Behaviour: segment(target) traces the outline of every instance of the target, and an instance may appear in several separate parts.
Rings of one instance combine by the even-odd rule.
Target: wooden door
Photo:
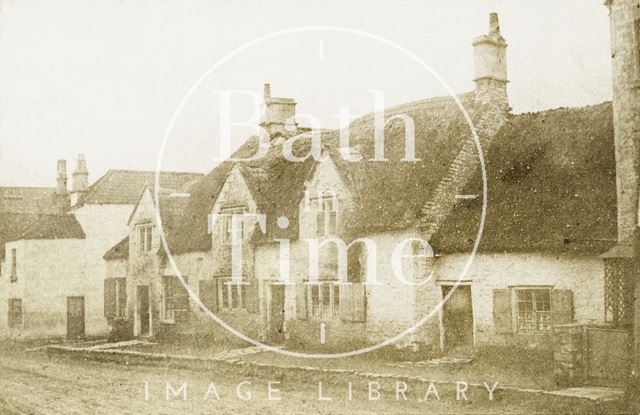
[[[137,286],[137,309],[139,321],[139,331],[138,335],[142,336],[146,336],[150,334],[150,306],[149,287],[145,285],[143,286]]]
[[[269,334],[271,342],[282,342],[284,339],[284,325],[285,291],[285,286],[273,284],[274,285],[270,285],[271,294]]]
[[[462,346],[473,346],[473,316],[471,290],[470,286],[459,285],[444,304],[442,310],[445,348],[450,348]],[[442,286],[443,299],[454,287],[452,286]]]
[[[85,337],[85,318],[84,297],[67,297],[67,339],[77,339]]]

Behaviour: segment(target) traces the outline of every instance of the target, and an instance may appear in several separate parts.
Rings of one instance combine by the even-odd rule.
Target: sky
[[[288,1],[68,0],[0,0],[0,185],[55,186],[56,159],[68,159],[70,175],[78,153],[85,153],[92,182],[111,169],[154,170],[160,156],[163,170],[208,172],[219,160],[220,91],[237,90],[261,93],[263,83],[270,82],[273,96],[295,98],[298,114],[308,114],[318,119],[323,127],[336,128],[338,108],[348,105],[354,115],[373,110],[372,90],[384,91],[385,106],[448,94],[446,85],[457,94],[473,90],[473,38],[487,33],[489,12],[499,12],[502,33],[508,43],[509,102],[516,113],[595,104],[611,99],[610,45],[608,16],[602,0],[447,0]],[[238,91],[232,95],[235,121],[247,120],[254,111],[252,98]],[[253,131],[248,126],[234,129],[232,146],[236,146]],[[433,72],[424,68],[390,42],[422,59]],[[314,28],[255,41],[278,32],[301,27]],[[349,29],[341,32],[317,26]],[[364,32],[387,42],[367,37]],[[226,55],[228,59],[213,68]]]

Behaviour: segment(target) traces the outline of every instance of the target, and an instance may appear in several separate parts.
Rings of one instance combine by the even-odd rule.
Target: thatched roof
[[[512,116],[495,138],[485,157],[488,174],[489,196],[487,220],[480,249],[486,251],[604,252],[616,238],[616,211],[615,168],[611,103],[583,108],[562,109]],[[323,148],[332,158],[345,184],[351,191],[357,207],[348,220],[352,235],[414,227],[423,207],[466,140],[471,139],[468,126],[452,98],[444,97],[425,100],[386,109],[386,117],[399,113],[410,115],[415,121],[417,162],[400,161],[404,156],[404,125],[400,122],[391,123],[385,130],[385,162],[369,161],[373,156],[373,118],[371,114],[354,121],[350,127],[350,144],[363,155],[364,160],[356,163],[345,161],[338,153],[339,131],[322,131]],[[237,163],[261,212],[268,214],[268,228],[266,237],[256,231],[255,243],[279,237],[297,238],[298,204],[303,196],[304,182],[310,178],[315,165],[313,158],[301,163],[290,162],[282,157],[282,144],[272,144],[268,155],[255,161]],[[193,188],[192,195],[177,229],[169,238],[172,252],[208,251],[211,247],[211,238],[207,231],[207,217],[234,163],[226,160],[206,176]],[[476,200],[461,200],[431,241],[438,252],[467,252],[472,246],[479,224],[482,183],[478,172],[471,180],[463,193],[479,195]],[[257,141],[252,137],[237,151],[234,158],[248,157],[256,153]],[[307,154],[309,140],[296,140],[293,153]],[[291,225],[286,231],[278,229],[274,224],[278,216],[287,216]],[[473,93],[459,96],[465,107],[472,111]]]
[[[616,184],[612,108],[610,102],[582,108],[560,109],[514,116],[501,130],[485,156],[488,180],[488,207],[485,226],[479,250],[487,252],[515,251],[590,252],[602,253],[612,245],[616,238]],[[468,252],[473,244],[479,225],[481,201],[480,197],[471,201],[460,201],[431,242],[437,252]],[[464,194],[482,195],[481,177],[478,172],[466,187]]]
[[[334,161],[345,183],[352,191],[358,208],[350,225],[353,232],[361,232],[405,227],[414,221],[423,205],[470,133],[462,114],[451,97],[441,97],[414,102],[387,109],[385,113],[386,118],[400,113],[410,115],[415,124],[416,144],[415,154],[419,161],[412,162],[400,161],[405,155],[405,136],[404,125],[401,121],[390,122],[385,131],[385,156],[389,161],[370,161],[374,156],[374,116],[370,114],[355,120],[350,126],[350,145],[363,156],[363,160],[355,163],[344,160],[339,153],[339,131],[321,130],[323,149]],[[267,215],[267,234],[263,239],[260,232],[255,233],[256,241],[270,240],[276,237],[298,238],[298,205],[304,193],[304,182],[310,178],[315,162],[311,157],[306,162],[290,162],[283,157],[283,143],[273,143],[266,155],[254,161],[235,163],[239,167],[260,210]],[[206,176],[193,189],[191,199],[177,233],[170,237],[170,246],[173,253],[208,250],[211,246],[211,237],[207,233],[207,217],[234,163],[226,160]],[[294,155],[305,155],[309,151],[311,132],[292,138]],[[257,139],[253,136],[234,154],[234,158],[250,157],[257,150]],[[274,225],[279,216],[287,216],[291,225],[283,231]],[[466,108],[472,106],[473,94],[469,93],[459,96]]]

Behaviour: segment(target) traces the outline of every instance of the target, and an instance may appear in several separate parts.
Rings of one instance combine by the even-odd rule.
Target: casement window
[[[21,299],[11,298],[8,301],[8,328],[17,328],[22,326],[23,322],[23,314],[22,303]]]
[[[104,281],[104,314],[107,319],[122,318],[126,317],[127,296],[126,283],[126,278],[106,278]]]
[[[162,310],[163,314],[163,320],[171,322],[187,322],[189,319],[189,294],[182,282],[175,276],[163,276],[162,280],[163,284],[163,306]]]
[[[340,285],[333,282],[318,282],[320,283],[309,285],[307,288],[307,299],[309,314],[312,319],[325,320],[331,320],[340,316]]]
[[[571,323],[573,319],[573,296],[571,290],[561,289],[553,289],[547,286],[523,286],[493,290],[493,305],[494,325],[496,332],[501,334],[512,333],[534,333],[550,331],[555,325]]]
[[[337,197],[334,193],[318,198],[312,199],[312,205],[314,210],[315,220],[315,235],[318,237],[335,235],[337,231],[338,209],[338,201]]]
[[[247,284],[232,284],[232,278],[222,278],[218,280],[219,292],[219,299],[218,303],[221,308],[225,310],[230,310],[247,309]]]
[[[11,266],[10,281],[12,282],[16,282],[18,278],[17,273],[17,251],[14,247],[12,250],[11,248]]]
[[[138,252],[142,253],[152,251],[153,236],[153,232],[154,226],[150,223],[145,224],[141,224],[136,227],[137,232],[137,236]]]
[[[517,328],[518,332],[530,332],[551,330],[551,310],[550,289],[516,289],[517,317]]]
[[[366,319],[366,292],[364,283],[353,283],[341,285],[334,281],[322,281],[314,284],[304,283],[296,285],[296,318],[302,320],[310,319],[327,321],[330,320],[339,320],[351,322],[364,322]]]
[[[244,214],[245,210],[245,206],[229,206],[227,207],[223,207],[220,212],[221,229],[221,233],[220,237],[223,244],[229,245],[233,242],[232,235],[233,230],[232,225],[233,215],[240,215]],[[236,232],[243,236],[244,229],[244,225],[243,221],[238,221]]]

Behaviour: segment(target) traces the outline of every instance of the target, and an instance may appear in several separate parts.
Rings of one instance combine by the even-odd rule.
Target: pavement
[[[289,376],[302,380],[308,375],[320,374],[337,379],[356,378],[377,381],[397,381],[412,384],[455,386],[459,381],[447,380],[395,373],[388,365],[385,372],[379,371],[375,372],[350,369],[319,367],[311,365],[290,365],[279,363],[269,363],[243,360],[243,357],[266,352],[258,347],[247,347],[222,351],[205,357],[178,353],[174,354],[149,352],[137,350],[126,350],[132,346],[148,346],[153,349],[154,343],[138,340],[116,343],[90,343],[47,345],[39,349],[52,353],[71,355],[80,355],[85,358],[111,362],[122,362],[139,365],[165,363],[174,367],[205,370],[222,366],[228,373],[245,374],[260,374],[266,376],[287,372]],[[554,390],[549,390],[498,384],[496,390],[514,393],[569,398],[599,402],[613,402],[624,398],[624,390],[620,388],[596,386],[577,387]],[[426,364],[437,364],[460,363],[459,359],[448,358],[443,361],[424,362]],[[482,390],[487,388],[486,383],[464,382],[471,388]]]

